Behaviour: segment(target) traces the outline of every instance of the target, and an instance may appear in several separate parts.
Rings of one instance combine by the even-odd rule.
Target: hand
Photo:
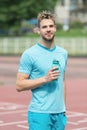
[[[58,79],[58,78],[60,74],[60,73],[57,67],[52,67],[54,68],[50,69],[45,77],[46,82],[50,82],[54,80]]]

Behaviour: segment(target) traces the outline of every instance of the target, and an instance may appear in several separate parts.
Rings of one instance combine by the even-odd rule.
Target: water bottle
[[[54,67],[58,67],[53,71],[59,70],[60,72],[60,64],[58,60],[54,59],[52,64],[52,68]],[[57,79],[56,78],[56,80],[57,80]]]
[[[54,59],[52,65],[52,67],[57,67],[56,70],[60,70],[60,64],[58,60]]]

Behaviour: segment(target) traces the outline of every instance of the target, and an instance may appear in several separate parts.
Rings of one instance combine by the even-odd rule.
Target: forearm
[[[16,82],[17,86],[17,89],[16,87],[17,91],[22,91],[32,89],[39,87],[44,84],[46,83],[46,81],[44,77],[36,79],[33,80],[29,79],[25,79],[19,80]]]
[[[65,74],[64,76],[64,80],[63,84],[64,88],[64,99],[66,105],[66,85]]]
[[[47,74],[44,76],[43,77],[31,80],[29,76],[30,75],[24,74],[19,72],[17,75],[17,79],[16,83],[17,87],[17,91],[22,91],[32,89],[39,87],[44,84],[50,82],[52,82],[50,81],[57,79],[55,78],[59,76],[57,75],[59,75],[57,71],[52,71],[56,68],[52,68],[54,69],[49,70]]]
[[[64,99],[66,105],[66,84],[64,82]]]

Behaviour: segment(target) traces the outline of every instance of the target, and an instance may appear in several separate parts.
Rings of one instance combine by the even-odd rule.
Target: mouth
[[[52,35],[52,33],[47,33],[45,34],[47,37],[51,37]]]
[[[54,38],[54,35],[50,33],[46,33],[43,37],[43,39],[47,41],[52,42]]]

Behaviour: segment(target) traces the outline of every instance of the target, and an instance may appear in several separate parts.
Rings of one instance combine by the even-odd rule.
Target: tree
[[[25,19],[29,19],[34,18],[36,17],[38,12],[42,10],[49,10],[54,11],[54,7],[56,3],[57,0],[46,0],[44,1],[40,0],[34,1],[36,0],[0,0],[1,5],[0,10],[0,28],[4,28],[7,29],[12,27],[13,26],[20,26],[20,24],[21,20]]]

